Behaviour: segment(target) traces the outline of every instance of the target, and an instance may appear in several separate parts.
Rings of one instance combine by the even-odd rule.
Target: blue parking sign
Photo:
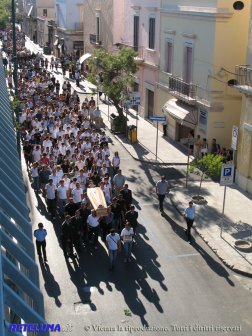
[[[226,164],[222,165],[221,173],[220,184],[221,185],[226,186],[224,185],[229,185],[233,184],[234,176],[234,165],[232,164]]]
[[[232,170],[229,166],[228,168],[224,168],[223,176],[224,175],[226,177],[233,175],[232,174]]]

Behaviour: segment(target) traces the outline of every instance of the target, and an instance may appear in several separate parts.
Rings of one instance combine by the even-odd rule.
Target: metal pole
[[[109,104],[110,106],[109,100],[109,96],[108,99],[108,120],[109,122],[110,114],[110,107]]]
[[[157,162],[157,158],[158,144],[158,123],[159,123],[157,120],[157,127],[156,140],[156,160]]]
[[[17,59],[16,40],[16,17],[15,4],[15,0],[12,0],[12,27],[13,48],[12,52],[13,68],[13,77],[15,92],[15,97],[18,101],[18,78]],[[19,157],[19,159],[21,159],[21,155],[20,138],[19,125],[18,127],[19,117],[19,106],[15,107],[15,115],[16,127],[17,145],[17,149]]]
[[[126,139],[128,136],[128,127],[127,123],[128,117],[128,105],[126,108]]]
[[[223,226],[224,216],[225,205],[226,195],[226,185],[224,188],[224,194],[223,203],[222,214],[221,227],[220,236],[222,237]]]
[[[187,142],[188,148],[187,163],[186,179],[186,188],[188,187],[188,183],[189,171],[189,162],[190,152],[189,137],[188,140],[188,144]]]

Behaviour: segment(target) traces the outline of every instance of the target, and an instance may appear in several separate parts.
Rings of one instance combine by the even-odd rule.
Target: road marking
[[[159,205],[159,203],[155,203],[154,202],[150,203],[141,204],[140,203],[141,207],[146,206]]]
[[[171,256],[169,257],[173,258],[180,258],[185,257],[196,256],[200,256],[200,253],[193,253],[189,254],[183,254]]]

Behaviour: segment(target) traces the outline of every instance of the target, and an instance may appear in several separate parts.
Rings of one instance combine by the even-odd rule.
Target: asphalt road
[[[186,242],[184,232],[184,221],[172,206],[168,197],[165,204],[165,214],[163,218],[158,211],[154,185],[161,173],[165,173],[171,184],[180,183],[184,172],[177,167],[157,167],[134,161],[112,135],[111,152],[118,150],[121,157],[123,174],[125,174],[135,199],[135,203],[140,215],[139,235],[133,249],[134,263],[124,265],[122,254],[118,257],[116,270],[108,272],[108,259],[105,246],[101,242],[97,251],[87,247],[74,264],[66,262],[59,244],[60,222],[51,223],[46,217],[44,199],[36,196],[28,186],[28,196],[31,207],[31,217],[35,227],[39,221],[43,221],[48,231],[47,249],[49,265],[40,264],[40,280],[45,302],[46,318],[49,323],[61,323],[65,335],[152,335],[232,335],[247,336],[252,335],[252,280],[236,275],[225,267],[199,237],[195,236],[193,246]]]

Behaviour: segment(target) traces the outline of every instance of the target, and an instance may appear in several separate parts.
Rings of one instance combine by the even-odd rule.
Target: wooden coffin
[[[100,187],[94,187],[90,188],[87,188],[87,195],[93,207],[96,211],[96,213],[98,217],[105,216],[107,215],[107,206],[103,192]]]

